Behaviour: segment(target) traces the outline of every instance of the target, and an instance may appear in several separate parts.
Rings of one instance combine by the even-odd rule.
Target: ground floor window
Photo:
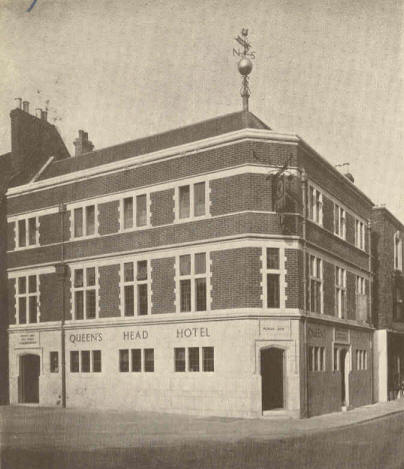
[[[357,370],[367,370],[367,351],[365,350],[356,350],[356,366]]]
[[[326,371],[325,358],[325,347],[321,346],[308,346],[308,357],[309,371]]]
[[[53,373],[58,373],[59,371],[59,355],[57,351],[54,351],[50,352],[50,372]]]
[[[184,372],[187,370],[190,372],[198,372],[202,369],[203,372],[214,372],[214,347],[188,347],[188,353],[186,353],[186,348],[174,348],[174,366],[175,372]]]
[[[73,373],[80,372],[84,373],[97,372],[101,372],[101,350],[91,350],[93,351],[85,350],[80,351],[70,351],[70,371]]]
[[[154,349],[134,349],[120,349],[119,352],[119,371],[122,372],[140,372],[142,371],[142,351],[143,353],[143,372],[154,372]]]

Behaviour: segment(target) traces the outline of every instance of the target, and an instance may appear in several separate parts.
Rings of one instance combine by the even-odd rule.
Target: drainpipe
[[[65,323],[66,312],[65,309],[65,297],[66,271],[66,264],[64,263],[65,257],[65,247],[64,230],[65,220],[66,206],[64,203],[60,203],[59,206],[60,219],[61,239],[61,255],[59,267],[59,277],[62,283],[62,303],[61,307],[62,311],[61,326],[61,376],[62,398],[62,407],[66,409],[66,368]]]
[[[306,204],[307,184],[307,176],[304,167],[300,172],[301,176],[302,190],[302,238],[303,242],[302,246],[303,260],[303,308],[304,317],[303,315],[304,337],[304,351],[303,355],[304,359],[304,417],[309,417],[308,394],[308,371],[307,362],[308,364],[307,355],[307,311],[306,307],[307,303],[307,276],[306,274],[307,270],[306,251],[307,247],[306,234],[306,224],[307,208]]]
[[[368,257],[368,267],[370,275],[369,282],[368,292],[369,296],[368,301],[368,319],[370,318],[369,322],[374,328],[373,319],[373,304],[372,299],[373,285],[373,279],[374,279],[372,267],[372,257],[371,234],[371,220],[367,220],[367,226],[368,248],[369,252]],[[371,402],[375,403],[374,388],[374,332],[373,330],[372,340],[370,342],[372,362],[371,365]]]

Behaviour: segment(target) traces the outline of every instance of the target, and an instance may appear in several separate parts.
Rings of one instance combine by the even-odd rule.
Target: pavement
[[[0,446],[5,447],[43,448],[45,446],[62,449],[93,449],[109,447],[118,448],[153,446],[163,446],[194,441],[211,441],[232,443],[247,439],[261,440],[282,439],[338,429],[364,423],[398,413],[404,412],[404,399],[363,406],[344,412],[339,412],[303,419],[265,417],[258,419],[251,419],[212,417],[199,417],[164,413],[85,409],[69,409],[17,406],[0,406]]]

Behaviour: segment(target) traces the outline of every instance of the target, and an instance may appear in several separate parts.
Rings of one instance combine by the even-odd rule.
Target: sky
[[[403,60],[404,4],[402,0],[111,0],[39,0],[30,8],[34,0],[0,0],[0,154],[10,151],[10,110],[16,106],[16,96],[30,101],[31,113],[37,108],[49,107],[49,120],[56,125],[71,153],[79,128],[87,131],[96,149],[240,110],[242,106],[239,92],[241,83],[232,49],[237,46],[233,38],[244,28],[249,28],[249,38],[256,56],[250,82],[250,110],[274,130],[297,134],[333,165],[349,162],[357,186],[378,205],[384,204],[404,223],[403,84]]]

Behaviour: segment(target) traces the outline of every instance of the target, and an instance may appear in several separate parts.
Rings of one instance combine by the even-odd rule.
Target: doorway
[[[32,354],[27,354],[20,357],[19,395],[21,403],[39,403],[39,386],[40,364],[40,356]]]
[[[262,389],[262,411],[283,408],[284,406],[284,350],[272,347],[261,350],[261,367]]]
[[[348,408],[349,404],[349,368],[350,370],[349,363],[349,351],[345,348],[340,348],[340,361],[341,383],[341,405],[343,409]]]

